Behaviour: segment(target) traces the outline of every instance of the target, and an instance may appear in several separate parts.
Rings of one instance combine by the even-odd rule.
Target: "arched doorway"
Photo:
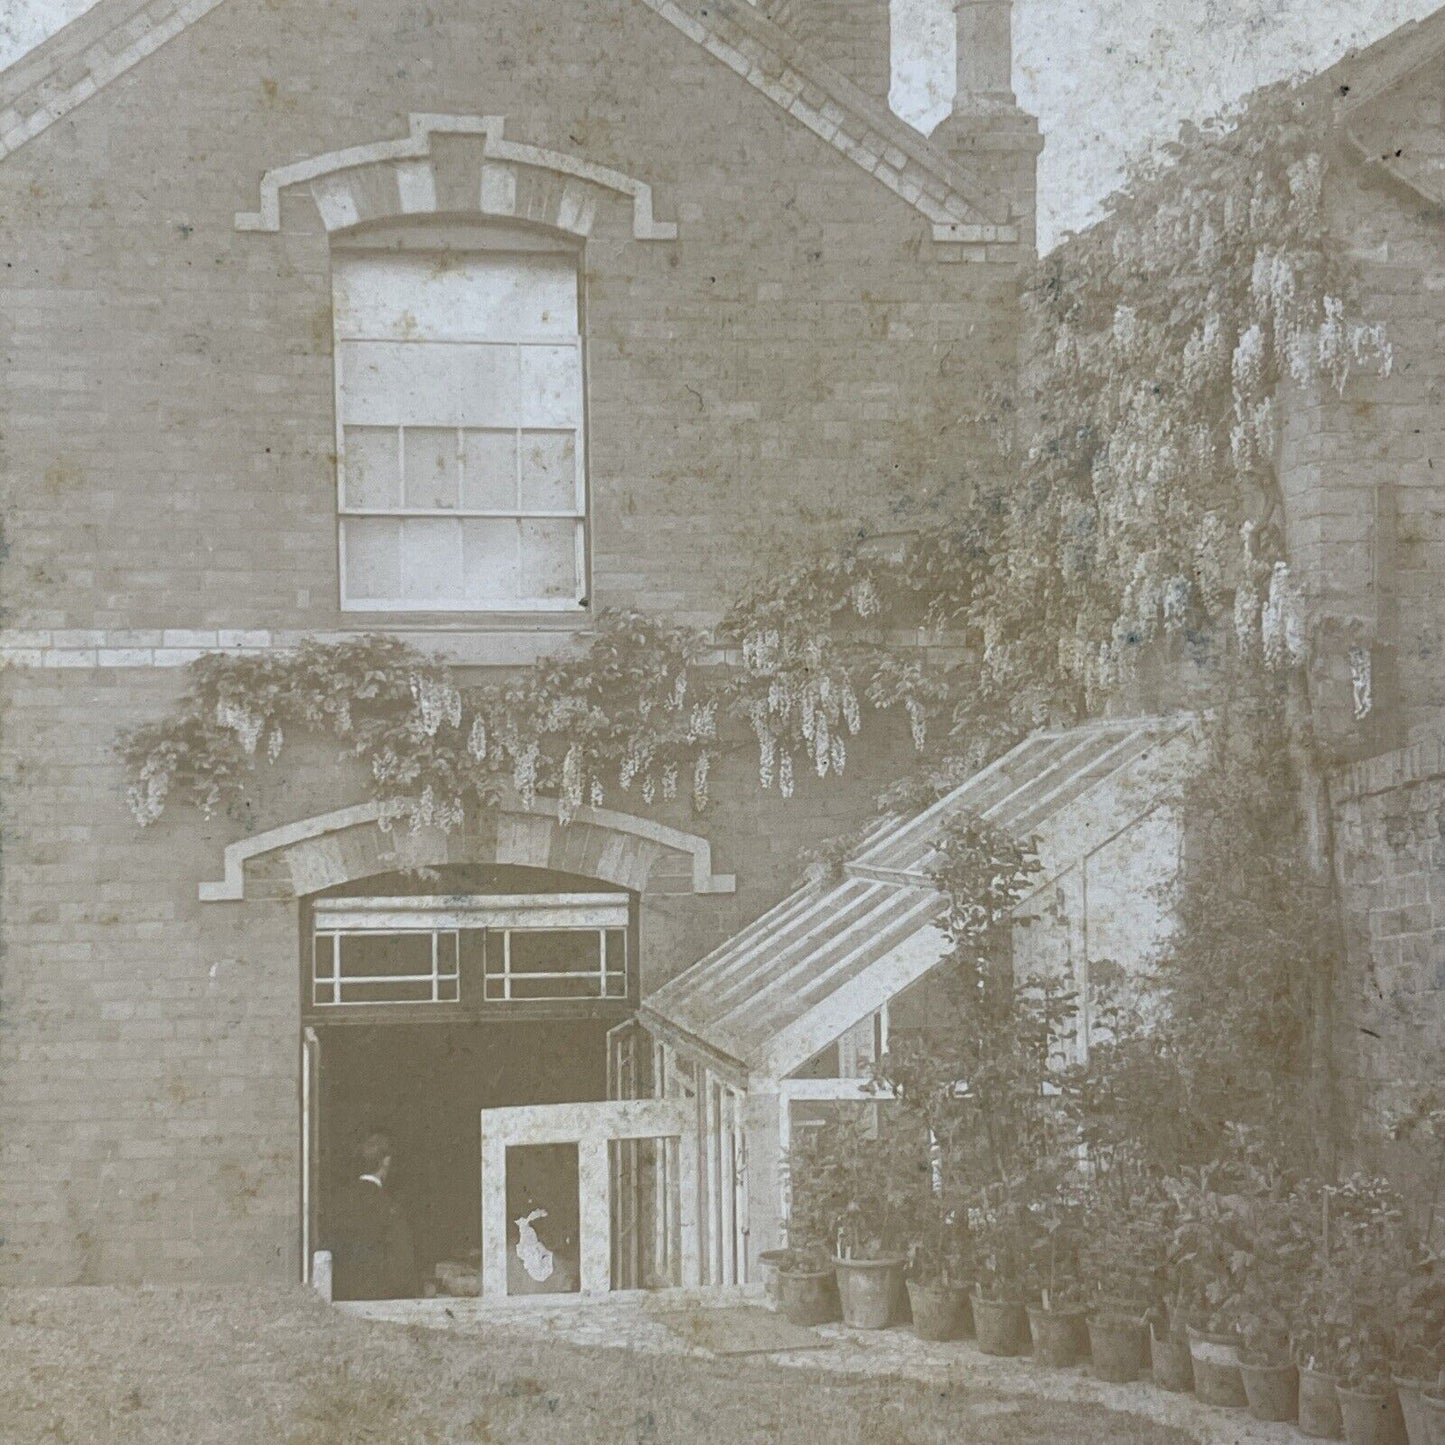
[[[366,1165],[362,1152],[367,1139],[385,1135],[393,1156],[386,1187],[407,1220],[415,1257],[414,1293],[468,1293],[480,1287],[482,1174],[478,1119],[483,1110],[600,1102],[608,1097],[608,1033],[631,1018],[637,1003],[638,898],[635,893],[599,880],[530,867],[470,865],[373,875],[307,896],[302,906],[301,1011],[308,1065],[309,1229],[320,1248],[333,1249],[344,1232],[345,1202]],[[531,1218],[537,1249],[529,1272],[512,1250],[510,1293],[572,1292],[578,1288],[581,1263],[577,1151],[556,1145],[514,1149],[506,1164],[507,1221]]]

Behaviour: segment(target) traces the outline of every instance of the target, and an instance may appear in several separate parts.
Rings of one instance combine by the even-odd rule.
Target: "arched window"
[[[571,240],[513,225],[424,223],[390,223],[333,237],[340,595],[343,610],[398,612],[555,612],[587,605],[586,495],[580,251]]]

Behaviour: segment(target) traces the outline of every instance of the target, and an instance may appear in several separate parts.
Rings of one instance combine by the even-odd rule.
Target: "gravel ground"
[[[329,1308],[304,1289],[164,1290],[74,1288],[0,1293],[0,1440],[6,1445],[63,1442],[79,1445],[430,1445],[567,1445],[692,1445],[776,1445],[968,1445],[1188,1445],[1188,1434],[1084,1403],[1019,1400],[970,1385],[933,1386],[901,1380],[858,1380],[750,1358],[720,1361],[572,1345],[497,1327],[464,1334],[362,1320]]]

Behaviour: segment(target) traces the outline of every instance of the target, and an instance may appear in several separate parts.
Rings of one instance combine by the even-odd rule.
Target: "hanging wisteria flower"
[[[468,753],[476,762],[483,762],[488,756],[488,737],[486,725],[482,716],[479,712],[474,718],[468,735],[467,746]]]
[[[265,719],[242,704],[227,697],[217,702],[215,715],[218,725],[229,729],[235,733],[246,755],[254,755],[265,724]]]
[[[268,762],[274,764],[282,751],[284,744],[284,735],[280,725],[275,724],[268,735],[266,751]]]

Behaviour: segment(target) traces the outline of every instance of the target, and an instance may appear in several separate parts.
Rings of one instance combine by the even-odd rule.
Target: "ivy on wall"
[[[261,656],[209,656],[196,662],[176,712],[122,740],[133,812],[144,825],[177,796],[212,811],[245,791],[259,756],[274,759],[297,730],[329,737],[369,769],[386,820],[454,828],[470,806],[490,806],[504,789],[558,797],[564,816],[624,792],[644,806],[689,794],[703,808],[730,727],[755,746],[759,784],[791,797],[803,772],[838,777],[868,711],[902,709],[926,771],[976,768],[1033,727],[1094,713],[1130,685],[1150,648],[1187,646],[1268,672],[1304,662],[1310,645],[1304,607],[1289,569],[1277,464],[1285,393],[1342,388],[1354,368],[1388,373],[1391,353],[1382,329],[1355,315],[1351,275],[1327,237],[1324,189],[1329,97],[1307,86],[1263,90],[1229,121],[1183,131],[1171,154],[1138,165],[1099,226],[1062,244],[1026,281],[1027,338],[1022,390],[984,418],[1000,445],[995,473],[969,479],[968,501],[900,544],[867,538],[805,558],[738,597],[714,638],[630,613],[602,617],[581,658],[542,662],[498,684],[464,689],[447,667],[393,640],[375,638]],[[950,651],[918,647],[920,634],[947,637]]]

